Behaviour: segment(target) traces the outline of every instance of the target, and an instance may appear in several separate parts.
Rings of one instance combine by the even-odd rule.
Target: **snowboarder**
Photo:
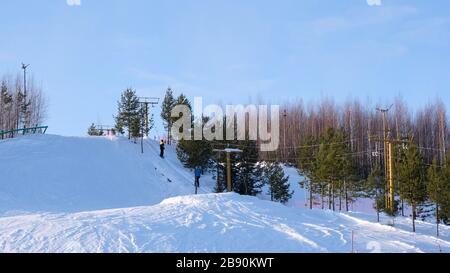
[[[195,193],[196,195],[199,187],[200,187],[200,183],[199,180],[200,182],[201,172],[201,168],[197,166],[195,169]]]
[[[164,158],[164,154],[165,146],[164,141],[165,140],[161,139],[160,144],[160,157],[163,158]]]

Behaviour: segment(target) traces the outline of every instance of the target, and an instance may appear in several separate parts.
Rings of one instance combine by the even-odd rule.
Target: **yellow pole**
[[[390,202],[389,195],[390,195],[389,190],[389,181],[390,177],[389,172],[389,154],[388,143],[386,139],[385,138],[384,145],[384,160],[385,178],[385,205],[388,210],[390,207],[389,200]]]
[[[393,158],[392,154],[393,150],[393,145],[390,141],[389,146],[389,183],[390,201],[390,208],[393,213],[394,205],[394,186],[393,167]]]

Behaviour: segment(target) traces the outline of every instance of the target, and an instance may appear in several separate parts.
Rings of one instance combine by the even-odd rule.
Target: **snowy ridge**
[[[155,206],[85,212],[72,214],[40,214],[0,218],[0,251],[5,252],[195,252],[344,252],[348,253],[352,251],[352,230],[354,234],[354,247],[356,252],[370,252],[374,251],[391,252],[450,252],[450,242],[425,235],[416,234],[396,228],[373,223],[344,214],[333,213],[328,211],[295,209],[250,197],[233,194],[206,194],[194,196],[184,196],[167,199]],[[444,236],[448,238],[450,232],[448,228],[443,228]],[[419,228],[424,229],[423,223],[419,223]]]
[[[160,159],[158,142],[149,140],[145,141],[145,154],[140,154],[140,145],[132,143],[128,139],[81,138],[45,135],[41,136],[29,136],[0,142],[0,252],[342,252],[347,253],[352,251],[352,237],[354,252],[450,252],[450,227],[441,226],[441,238],[435,238],[435,224],[417,221],[417,234],[412,233],[410,219],[398,217],[394,227],[374,223],[375,215],[352,212],[347,214],[304,208],[305,192],[296,184],[300,178],[293,168],[288,169],[288,174],[292,176],[291,185],[296,192],[293,200],[286,206],[257,198],[232,194],[211,194],[215,182],[209,174],[201,179],[200,195],[193,195],[193,173],[183,168],[173,147],[167,146],[165,159]],[[390,221],[383,217],[382,223]],[[260,198],[268,198],[264,193]]]
[[[36,135],[0,141],[0,173],[2,180],[0,184],[0,214],[24,212],[75,212],[156,204],[168,197],[193,193],[193,176],[181,166],[172,147],[167,147],[167,157],[165,161],[159,157],[159,151],[155,153],[156,141],[147,141],[144,155],[140,153],[140,145],[132,143],[128,139],[118,138],[113,139],[93,137],[64,137],[52,135]]]

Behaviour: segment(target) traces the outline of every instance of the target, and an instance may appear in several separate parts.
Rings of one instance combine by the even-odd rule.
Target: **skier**
[[[195,169],[195,194],[197,194],[198,189],[200,186],[199,179],[200,181],[201,173],[201,168],[197,166]]]
[[[160,144],[160,157],[163,158],[164,158],[164,154],[165,146],[164,141],[165,140],[161,139]]]

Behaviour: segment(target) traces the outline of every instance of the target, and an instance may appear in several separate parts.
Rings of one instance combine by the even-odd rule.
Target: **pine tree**
[[[137,116],[132,118],[130,122],[131,122],[129,126],[129,133],[131,138],[133,138],[134,142],[135,143],[136,143],[136,139],[142,136],[143,126],[142,122],[143,120],[139,114]]]
[[[7,85],[5,81],[2,81],[0,93],[0,130],[8,130],[12,129],[9,124],[10,120],[12,108],[13,96],[9,93]]]
[[[412,207],[413,232],[415,232],[415,221],[417,214],[417,208],[425,202],[426,196],[426,179],[425,169],[423,163],[422,157],[416,145],[413,141],[410,141],[407,149],[404,155],[404,159],[401,163],[399,167],[399,180],[401,189],[405,196],[405,199]]]
[[[177,145],[177,155],[179,159],[183,164],[186,168],[190,168],[192,169],[198,166],[202,168],[202,169],[206,169],[210,166],[212,154],[212,150],[211,143],[205,140],[180,140]]]
[[[175,105],[184,105],[188,106],[189,109],[192,109],[192,107],[191,103],[187,97],[182,93],[177,97],[177,99],[175,101]],[[173,122],[173,119],[172,120]]]
[[[161,117],[164,122],[164,126],[167,131],[167,138],[170,144],[171,136],[171,130],[173,122],[173,120],[171,116],[171,112],[176,103],[174,98],[172,89],[169,87],[166,91],[166,92],[162,105],[161,113]]]
[[[432,164],[428,170],[428,177],[427,192],[430,199],[435,205],[436,221],[436,226],[437,236],[439,236],[439,225],[441,221],[447,222],[450,213],[449,210],[449,193],[450,187],[448,182],[450,177],[446,176],[446,172],[449,173],[446,169],[446,165],[442,166],[438,166],[438,161],[434,159]]]
[[[442,168],[442,173],[443,181],[445,181],[442,186],[441,198],[440,196],[441,202],[440,217],[445,224],[447,225],[449,224],[450,214],[450,182],[449,184],[450,178],[450,151],[447,156],[445,162],[443,170]]]
[[[256,141],[250,140],[246,140],[244,141],[238,141],[238,147],[242,147],[242,153],[236,154],[236,160],[237,164],[234,166],[236,178],[233,181],[233,190],[238,193],[244,195],[249,195],[254,196],[261,192],[262,184],[261,177],[259,177],[257,172],[258,156],[258,150]]]
[[[193,169],[198,166],[204,170],[210,167],[211,163],[212,153],[212,147],[210,142],[204,139],[200,140],[190,140],[180,139],[176,147],[178,159],[182,162],[185,167]],[[204,124],[209,120],[205,117],[202,124]],[[183,103],[189,103],[186,99]],[[190,132],[193,134],[193,131]]]
[[[315,162],[314,175],[319,182],[322,202],[322,209],[324,206],[324,195],[326,190],[328,194],[328,209],[332,209],[335,210],[335,190],[338,184],[340,177],[339,177],[342,166],[339,147],[336,143],[340,140],[337,129],[329,128],[320,138],[320,143]]]
[[[30,126],[30,118],[31,114],[30,110],[31,102],[29,98],[24,96],[26,95],[25,94],[21,92],[19,92],[19,96],[21,96],[20,101],[21,101],[20,112],[20,116],[22,127],[26,128]]]
[[[223,193],[226,189],[226,176],[225,163],[219,158],[215,163],[216,175],[215,173],[214,179],[216,180],[216,184],[214,188],[214,192],[219,193]]]
[[[314,176],[315,170],[315,156],[317,153],[317,146],[312,135],[308,135],[305,139],[301,144],[298,151],[297,167],[300,175],[304,176],[304,181],[300,182],[300,187],[306,188],[306,182],[309,182],[307,187],[309,191],[309,205],[311,210],[313,207],[313,202],[314,194],[317,190],[317,181]]]
[[[350,210],[349,209],[349,203],[353,201],[360,189],[357,184],[360,179],[358,175],[358,169],[355,165],[352,159],[351,154],[351,148],[350,148],[347,140],[347,136],[342,130],[338,130],[333,141],[336,143],[331,146],[336,150],[337,155],[334,161],[334,166],[336,178],[335,187],[340,190],[338,195],[339,199],[339,210],[342,211],[342,199],[344,199],[345,207],[346,211]],[[334,209],[334,203],[333,206]]]
[[[282,167],[279,163],[268,163],[266,167],[265,174],[264,174],[267,180],[272,201],[280,202],[284,204],[287,203],[292,196],[294,192],[290,190],[289,176],[286,176]]]
[[[394,159],[394,177],[399,177],[400,175],[400,166],[401,166],[405,156],[404,150],[406,147],[405,143],[404,145],[396,145],[394,149],[394,155],[393,153]],[[396,183],[395,190],[396,194],[400,197],[400,207],[401,215],[405,217],[404,208],[405,208],[404,201],[404,193],[402,192],[402,188],[399,183],[400,183],[398,179],[396,179]]]
[[[117,133],[123,135],[125,132],[125,128],[124,122],[121,116],[119,115],[114,117],[115,122],[115,126],[114,128]]]
[[[88,127],[88,132],[87,132],[89,136],[100,136],[104,134],[98,130],[97,129],[94,123],[93,122],[89,128]]]
[[[140,111],[140,106],[138,98],[134,90],[129,88],[122,93],[120,101],[118,103],[118,115],[115,117],[116,123],[115,127],[118,133],[124,133],[124,129],[126,128],[128,132],[128,139],[139,136],[139,125],[141,118]]]
[[[377,222],[381,221],[380,220],[380,213],[384,210],[385,206],[384,193],[384,181],[380,167],[377,165],[372,171],[369,176],[367,180],[367,187],[365,190],[366,196],[374,199],[374,209],[376,210],[377,214]]]

